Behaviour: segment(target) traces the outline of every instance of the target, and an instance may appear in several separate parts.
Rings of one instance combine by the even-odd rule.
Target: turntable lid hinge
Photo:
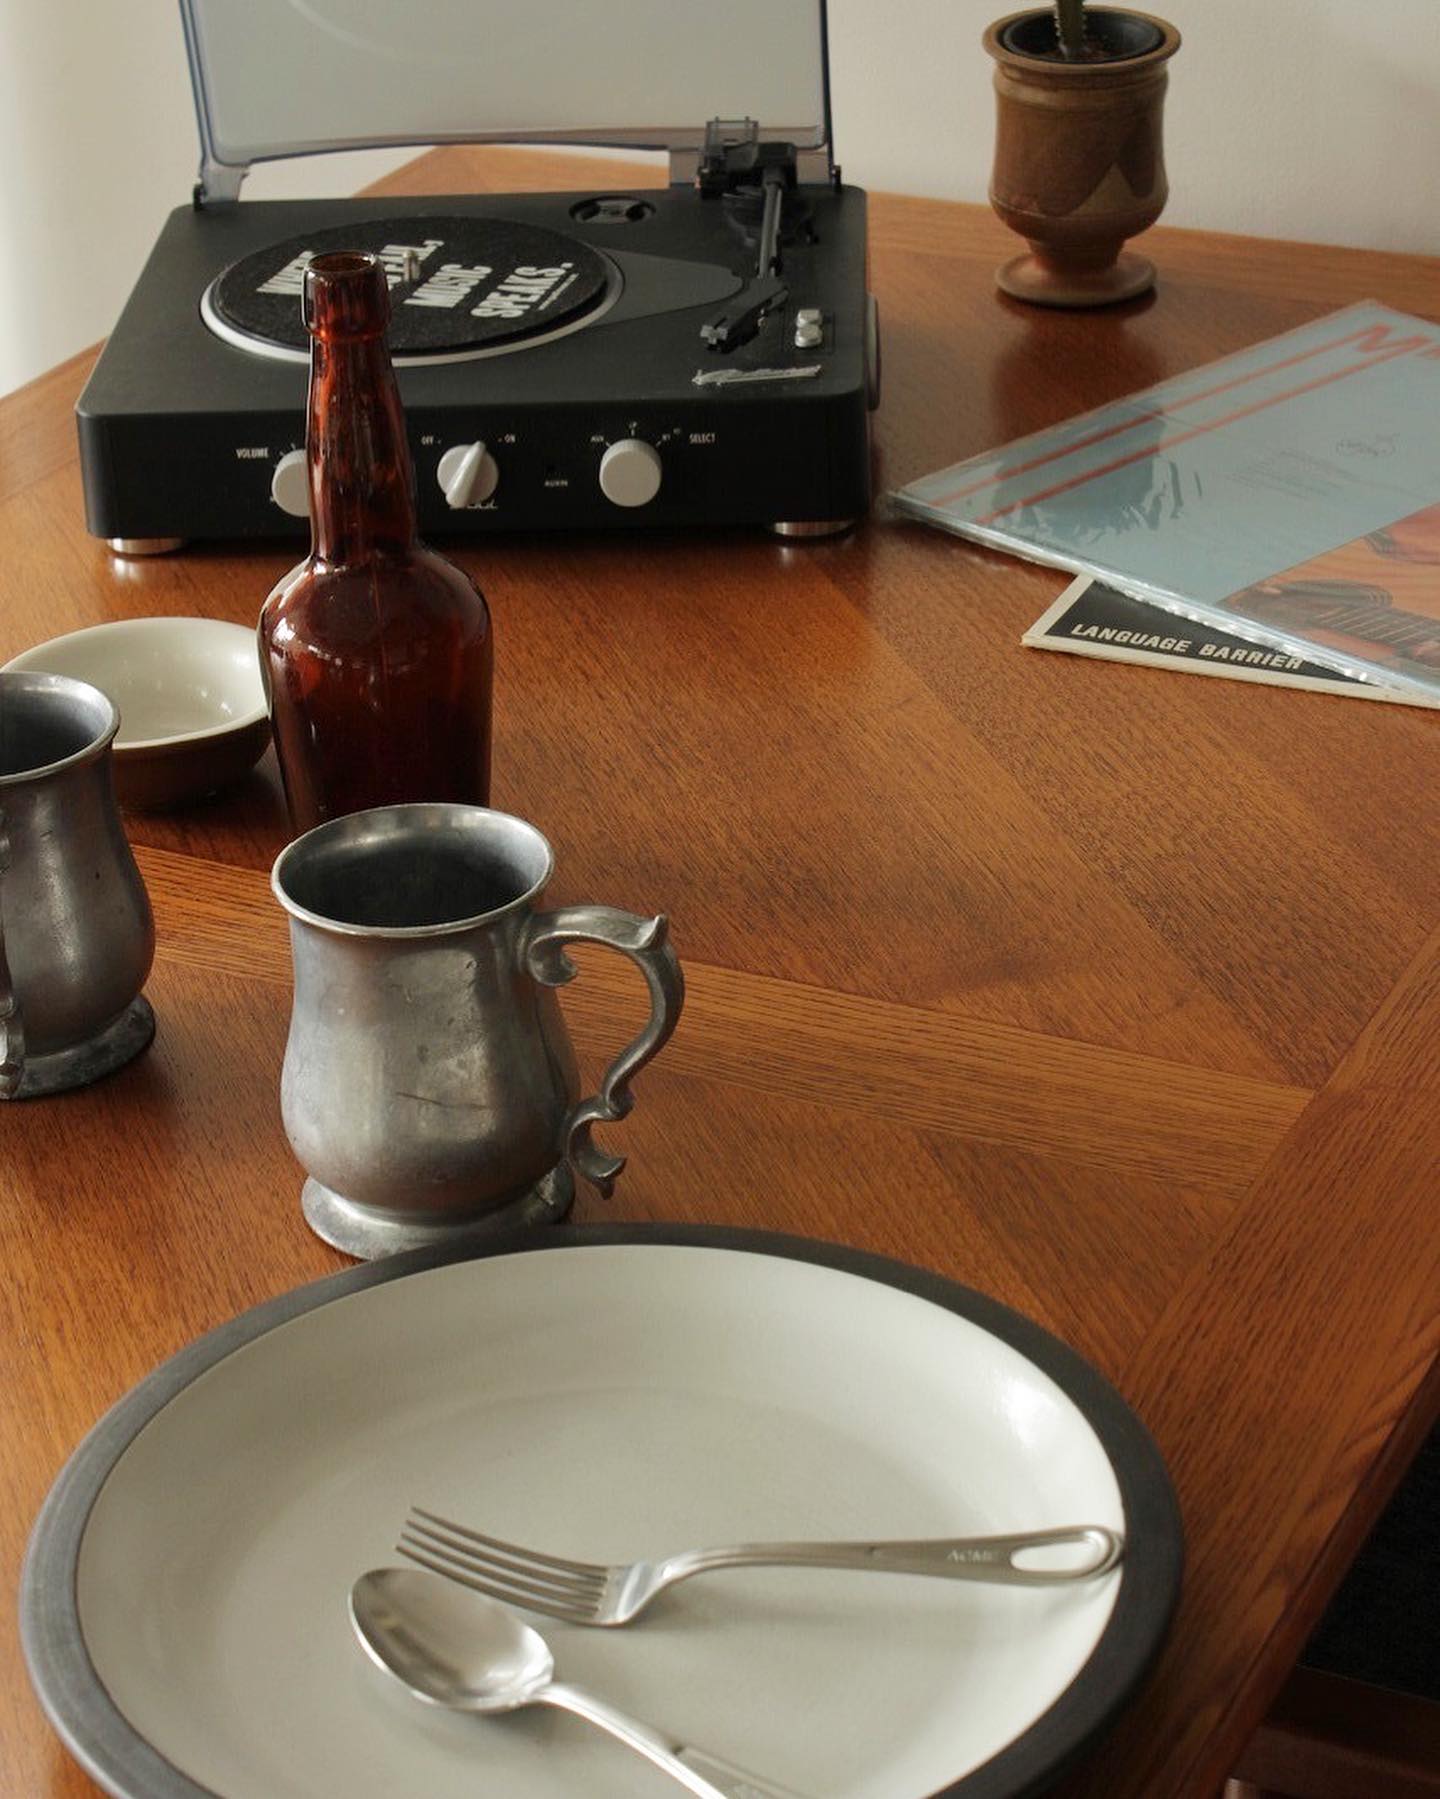
[[[670,152],[669,177],[672,186],[695,186],[706,198],[760,182],[765,166],[779,164],[785,169],[787,186],[797,183],[839,185],[840,173],[826,147],[800,147],[786,139],[761,140],[759,124],[753,118],[727,119],[716,117],[706,123],[703,147],[675,147]]]
[[[763,182],[778,180],[793,187],[798,179],[798,153],[794,143],[781,140],[761,140],[758,122],[748,117],[742,120],[712,119],[707,123],[695,181],[702,196],[708,197],[759,186]]]
[[[192,204],[197,211],[238,202],[241,186],[248,172],[248,165],[233,165],[221,163],[214,159],[207,150],[202,159],[198,178],[192,190]]]

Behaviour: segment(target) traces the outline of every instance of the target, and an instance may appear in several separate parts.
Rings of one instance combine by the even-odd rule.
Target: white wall
[[[198,165],[198,138],[177,0],[0,0],[0,299],[0,393],[9,391],[105,335],[128,295],[168,212],[189,200]],[[245,184],[249,197],[349,194],[410,155],[371,152],[264,165]]]
[[[1180,27],[1186,41],[1173,66],[1166,141],[1172,193],[1167,223],[1440,253],[1440,0],[1153,0]],[[0,0],[0,392],[9,390],[104,335],[124,301],[168,209],[188,199],[198,151],[176,0]],[[977,44],[984,24],[1007,8],[1000,0],[829,0],[836,141],[846,178],[862,185],[974,200],[985,197],[993,122],[989,63]],[[348,193],[404,157],[371,153],[263,167],[247,182],[246,195]]]

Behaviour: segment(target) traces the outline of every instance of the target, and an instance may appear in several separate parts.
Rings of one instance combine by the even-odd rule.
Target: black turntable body
[[[865,290],[865,194],[835,182],[794,182],[705,193],[696,185],[616,192],[370,200],[261,201],[182,207],[171,215],[77,407],[87,520],[91,532],[138,551],[177,540],[302,534],[307,524],[303,460],[306,354],[297,292],[306,255],[340,245],[379,252],[391,271],[394,352],[412,442],[422,532],[431,536],[488,530],[753,524],[818,533],[857,518],[869,504],[868,410],[877,396],[875,309]]]

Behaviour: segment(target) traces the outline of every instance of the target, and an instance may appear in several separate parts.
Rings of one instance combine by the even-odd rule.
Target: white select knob
[[[281,455],[272,472],[271,499],[285,513],[298,518],[308,517],[310,508],[309,484],[306,452],[298,448]]]
[[[604,496],[619,507],[640,507],[653,500],[661,485],[662,477],[661,457],[652,444],[638,439],[624,439],[610,445],[602,456],[599,469],[599,483]]]
[[[461,509],[482,504],[494,494],[499,481],[499,471],[496,461],[482,441],[452,446],[444,451],[437,464],[437,478],[451,509]]]

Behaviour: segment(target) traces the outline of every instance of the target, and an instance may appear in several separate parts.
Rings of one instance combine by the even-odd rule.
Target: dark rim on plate
[[[1182,1529],[1173,1489],[1154,1439],[1109,1382],[1056,1336],[999,1302],[939,1275],[868,1252],[783,1234],[729,1227],[614,1225],[531,1229],[499,1239],[411,1251],[349,1269],[266,1301],[218,1327],[167,1360],[112,1407],[83,1440],[57,1477],[32,1530],[22,1577],[20,1616],[22,1644],[33,1683],[53,1726],[84,1769],[118,1799],[223,1799],[166,1761],[117,1709],[89,1659],[78,1615],[77,1569],[89,1513],[108,1475],[143,1427],[189,1384],[243,1346],[311,1310],[361,1290],[446,1264],[555,1248],[667,1245],[764,1254],[819,1265],[898,1289],[970,1321],[1016,1350],[1053,1380],[1088,1421],[1110,1460],[1122,1498],[1127,1546],[1114,1608],[1093,1650],[1069,1686],[1034,1723],[989,1760],[930,1799],[1023,1799],[1046,1788],[1100,1735],[1131,1698],[1156,1658],[1178,1600],[1183,1558]]]

